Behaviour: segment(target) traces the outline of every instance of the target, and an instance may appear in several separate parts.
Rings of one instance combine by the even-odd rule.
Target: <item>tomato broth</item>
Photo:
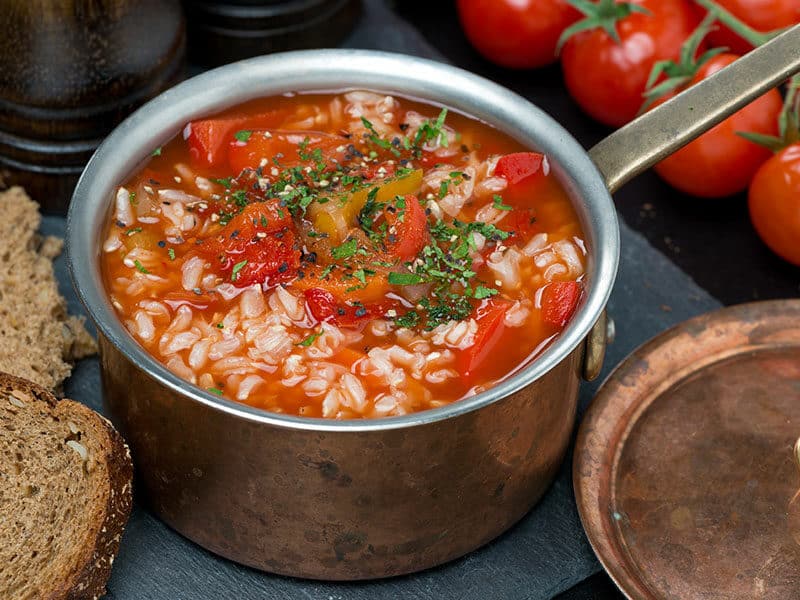
[[[578,217],[546,158],[477,119],[399,96],[359,90],[324,94],[292,94],[255,100],[214,116],[189,123],[181,134],[153,152],[142,168],[119,187],[106,226],[102,258],[104,283],[119,317],[138,342],[176,374],[210,392],[273,412],[340,419],[385,417],[443,406],[488,388],[534,357],[565,328],[582,296],[586,249]]]

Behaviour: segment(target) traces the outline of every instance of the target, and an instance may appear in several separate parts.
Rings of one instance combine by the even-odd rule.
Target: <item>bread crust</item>
[[[99,598],[106,593],[105,586],[110,575],[113,562],[118,550],[122,533],[130,515],[132,504],[132,484],[133,468],[129,450],[123,439],[107,419],[80,403],[69,400],[59,400],[43,387],[22,378],[0,372],[0,391],[21,391],[37,401],[47,404],[51,413],[59,412],[59,416],[79,415],[82,422],[91,424],[92,434],[101,440],[100,445],[104,452],[102,456],[95,456],[98,462],[104,462],[108,473],[109,494],[101,522],[93,524],[94,543],[83,549],[77,562],[77,567],[65,574],[44,597],[53,600],[82,600]]]

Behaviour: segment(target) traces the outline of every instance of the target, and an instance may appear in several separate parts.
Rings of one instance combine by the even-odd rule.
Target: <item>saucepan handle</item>
[[[730,65],[659,106],[646,113],[601,141],[588,152],[603,175],[608,189],[613,193],[630,180],[713,127],[735,112],[800,71],[800,25],[793,27]],[[582,376],[587,380],[595,379],[601,371],[606,346],[614,325],[604,312],[586,339]]]
[[[776,87],[800,71],[800,25],[797,25],[739,59],[735,62],[628,124],[601,141],[588,152],[603,175],[607,186],[612,193],[634,177],[682,147],[771,89]]]

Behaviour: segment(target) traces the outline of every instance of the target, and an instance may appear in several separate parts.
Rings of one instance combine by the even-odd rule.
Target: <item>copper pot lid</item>
[[[584,528],[601,563],[628,598],[636,600],[697,599],[800,599],[800,476],[793,447],[800,434],[800,300],[748,304],[724,309],[689,320],[651,340],[631,354],[604,383],[583,421],[578,437],[573,472],[576,497]]]

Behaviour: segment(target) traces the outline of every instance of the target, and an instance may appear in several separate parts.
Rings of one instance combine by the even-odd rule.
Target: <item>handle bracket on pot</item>
[[[613,320],[608,317],[606,311],[603,311],[586,338],[584,356],[582,368],[582,378],[587,381],[592,381],[599,376],[603,366],[607,345],[614,342],[615,329]]]
[[[643,115],[598,143],[589,153],[603,175],[609,190],[613,193],[629,180],[676,151],[735,112],[800,71],[800,25],[797,25],[718,72]]]

